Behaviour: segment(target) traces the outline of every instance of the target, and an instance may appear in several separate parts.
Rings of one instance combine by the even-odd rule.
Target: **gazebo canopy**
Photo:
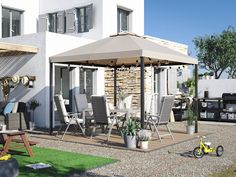
[[[197,60],[193,58],[176,51],[163,46],[149,40],[144,37],[129,33],[119,33],[119,34],[108,37],[86,45],[81,47],[76,48],[60,54],[50,57],[50,62],[55,63],[80,64],[81,65],[106,66],[113,67],[130,66],[139,63],[139,58],[142,57],[144,58],[144,64],[147,65],[153,64],[154,65],[165,65],[188,64],[197,64]]]

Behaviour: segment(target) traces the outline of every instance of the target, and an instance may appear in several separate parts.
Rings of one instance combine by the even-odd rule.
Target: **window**
[[[21,17],[22,11],[19,11],[6,8],[2,8],[2,36],[3,38],[7,37],[16,36],[21,34]]]
[[[121,9],[118,8],[117,17],[117,24],[118,22],[117,27],[117,31],[118,33],[124,31],[129,31],[129,18],[130,12],[125,10]]]
[[[78,19],[77,23],[78,25],[77,24],[78,33],[87,32],[92,28],[92,24],[91,20],[92,16],[92,5],[87,5],[89,6],[78,8],[76,9],[77,21]]]
[[[51,13],[53,14],[49,14],[49,31],[51,32],[55,32],[56,34],[57,30],[57,13]]]
[[[58,33],[65,33],[65,11],[61,11],[52,13],[49,14],[45,14],[39,15],[39,27],[38,31],[41,32],[48,31]]]
[[[90,103],[90,99],[93,94],[97,94],[95,92],[96,86],[95,82],[96,76],[96,69],[88,68],[81,68],[80,71],[80,92],[81,94],[85,94],[87,95],[87,99]]]

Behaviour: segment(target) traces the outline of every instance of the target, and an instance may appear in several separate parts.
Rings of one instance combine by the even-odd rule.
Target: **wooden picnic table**
[[[7,130],[5,131],[0,131],[0,140],[2,141],[3,145],[3,149],[1,153],[2,154],[6,154],[9,150],[10,145],[13,140],[14,142],[13,138],[18,137],[22,138],[20,139],[19,139],[16,141],[14,141],[20,143],[23,142],[24,146],[26,149],[30,157],[34,156],[33,155],[32,149],[30,147],[30,143],[27,137],[25,132],[16,130]],[[23,146],[18,146],[14,148],[19,148]]]

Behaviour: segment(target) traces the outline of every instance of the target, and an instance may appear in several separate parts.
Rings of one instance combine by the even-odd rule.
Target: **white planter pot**
[[[187,134],[194,134],[195,130],[195,126],[193,125],[188,125],[187,124],[186,129]]]
[[[136,136],[124,136],[124,141],[127,148],[136,148]]]
[[[143,149],[148,149],[148,141],[140,141],[140,148]]]

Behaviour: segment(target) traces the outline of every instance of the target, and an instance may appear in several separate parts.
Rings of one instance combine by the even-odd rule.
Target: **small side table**
[[[0,137],[1,135],[0,139],[4,140],[4,144],[3,151],[2,150],[1,154],[4,154],[8,152],[9,151],[9,147],[11,143],[13,138],[19,136],[20,136],[21,139],[30,157],[34,156],[33,155],[32,149],[30,148],[30,144],[27,137],[25,132],[21,131],[13,130],[5,130],[7,131],[3,131],[1,132],[0,130]],[[4,135],[6,135],[5,139],[4,136]]]

